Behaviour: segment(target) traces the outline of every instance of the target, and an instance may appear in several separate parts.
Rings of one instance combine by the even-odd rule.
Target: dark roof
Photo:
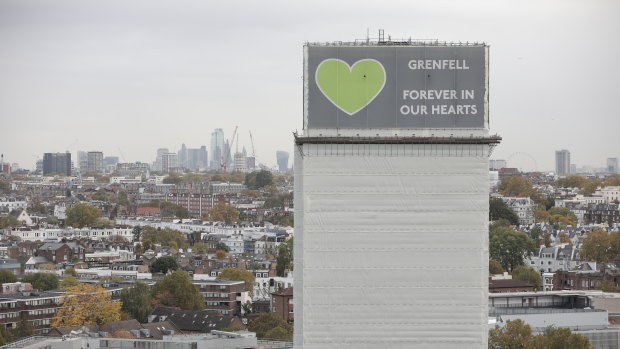
[[[149,316],[149,323],[156,320],[163,321],[168,321],[175,325],[180,331],[186,331],[207,333],[213,330],[220,330],[227,327],[230,327],[234,320],[234,317],[229,315],[220,315],[214,312],[205,310],[183,310],[171,308],[164,308],[158,307],[153,310]]]
[[[157,322],[147,323],[142,324],[142,327],[149,330],[151,336],[156,339],[163,339],[163,330],[171,330],[175,333],[179,333],[180,331],[172,322],[166,321],[161,322]]]
[[[138,330],[142,329],[141,324],[135,319],[128,320],[109,322],[100,326],[100,330],[111,333],[115,332],[119,330],[124,330],[128,331],[133,330]]]
[[[533,286],[529,281],[509,279],[502,279],[498,280],[490,280],[489,283],[489,289],[506,288],[522,288],[533,287]]]
[[[277,291],[272,293],[272,295],[289,296],[293,296],[293,287],[288,287],[290,288],[284,288],[280,289]]]

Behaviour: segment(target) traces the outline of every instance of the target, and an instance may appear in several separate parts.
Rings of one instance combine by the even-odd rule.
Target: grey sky
[[[533,167],[527,153],[537,161],[539,171],[553,169],[554,149],[569,148],[573,163],[603,167],[606,157],[620,157],[619,117],[620,45],[620,2],[613,0],[503,1],[302,1],[52,1],[0,0],[0,149],[6,160],[30,169],[43,152],[97,150],[116,157],[121,149],[127,161],[153,162],[157,148],[167,147],[176,152],[183,142],[189,147],[209,146],[212,128],[223,128],[227,138],[238,124],[241,144],[250,149],[248,129],[253,133],[258,161],[274,166],[276,150],[293,151],[291,132],[302,128],[302,46],[305,41],[348,41],[364,38],[369,27],[373,38],[380,27],[394,38],[430,38],[451,41],[484,41],[491,45],[490,72],[490,128],[505,138],[492,158],[512,158],[514,166]]]

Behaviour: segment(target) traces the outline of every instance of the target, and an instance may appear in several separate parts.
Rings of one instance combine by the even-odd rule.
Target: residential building
[[[40,247],[37,252],[37,257],[44,257],[48,260],[54,263],[67,263],[74,262],[80,260],[84,261],[85,255],[85,250],[80,244],[73,242],[67,243],[46,243]]]
[[[190,217],[202,218],[208,214],[209,209],[218,204],[228,204],[229,200],[226,195],[222,194],[190,193],[183,193],[171,192],[164,195],[164,200],[184,207],[189,210]]]
[[[572,270],[582,263],[578,253],[578,249],[571,245],[565,244],[556,244],[555,246],[551,247],[540,246],[539,251],[534,255],[525,258],[525,264],[541,272],[546,272],[550,273],[560,271]]]
[[[534,211],[538,205],[528,197],[501,197],[502,201],[516,213],[519,218],[519,225],[528,225],[534,223]]]
[[[294,320],[293,287],[289,288],[283,288],[271,294],[272,298],[272,307],[271,311],[279,315],[285,322],[292,323]]]
[[[72,169],[71,160],[71,153],[68,152],[64,153],[44,153],[43,158],[43,166],[42,171],[43,175],[56,174],[62,174],[66,176],[71,176],[71,167]]]
[[[193,281],[194,284],[205,298],[205,310],[223,315],[240,315],[242,311],[242,304],[252,300],[249,296],[249,292],[245,291],[245,283],[242,281],[220,280],[202,280],[198,281]]]
[[[586,224],[600,224],[604,223],[610,226],[620,223],[620,204],[592,204],[588,206],[584,215],[584,220]]]
[[[555,152],[555,173],[560,176],[567,175],[571,173],[570,152],[564,148],[563,150],[559,150]]]
[[[148,176],[150,168],[149,164],[138,162],[133,163],[118,163],[116,166],[116,171],[122,176],[144,176],[142,175]]]

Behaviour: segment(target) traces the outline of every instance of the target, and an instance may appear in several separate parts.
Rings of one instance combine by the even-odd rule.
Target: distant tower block
[[[305,46],[304,95],[305,105],[304,134],[295,136],[294,174],[295,178],[295,232],[294,345],[295,349],[370,348],[410,349],[415,348],[487,348],[488,324],[488,236],[489,152],[502,139],[488,133],[488,48],[485,44],[440,45],[435,42],[370,42],[364,43],[309,44]],[[444,90],[434,99],[420,99]]]
[[[278,167],[279,172],[286,172],[288,171],[288,167],[289,153],[285,151],[276,151],[276,156]]]
[[[559,150],[555,152],[555,161],[556,175],[567,175],[571,173],[570,152],[565,149],[563,150]]]

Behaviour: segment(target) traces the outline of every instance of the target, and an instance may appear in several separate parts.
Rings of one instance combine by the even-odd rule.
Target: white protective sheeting
[[[488,236],[488,145],[354,145],[306,144],[295,149],[295,349],[355,348],[487,348]]]

